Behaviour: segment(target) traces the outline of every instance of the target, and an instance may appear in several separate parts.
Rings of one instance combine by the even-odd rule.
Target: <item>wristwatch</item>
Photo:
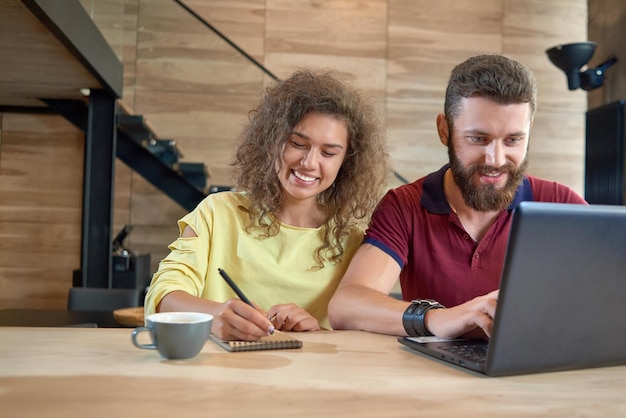
[[[409,336],[431,336],[434,335],[426,329],[424,321],[426,312],[431,309],[445,308],[443,305],[436,301],[431,299],[420,299],[416,300],[412,300],[410,305],[408,306],[403,315],[403,325],[405,330]]]

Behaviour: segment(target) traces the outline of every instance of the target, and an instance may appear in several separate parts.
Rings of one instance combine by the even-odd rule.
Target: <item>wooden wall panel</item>
[[[386,42],[387,0],[336,1],[324,0],[313,1],[267,0],[266,43],[265,65],[283,78],[299,67],[324,68],[332,68],[357,83],[383,104],[386,79]]]
[[[443,99],[445,87],[450,70],[458,63],[470,56],[482,53],[500,51],[502,42],[502,0],[474,1],[456,1],[452,0],[435,2],[423,0],[389,0],[387,100],[414,100],[422,102],[430,101],[439,104]]]
[[[568,92],[564,74],[550,63],[544,51],[553,45],[587,39],[587,0],[444,0],[436,2],[417,0],[186,0],[187,4],[280,78],[301,66],[333,68],[347,76],[373,96],[387,118],[388,140],[396,171],[410,181],[434,170],[447,161],[446,149],[439,143],[435,128],[435,116],[442,110],[444,90],[450,70],[462,60],[477,53],[504,53],[525,62],[534,70],[539,82],[539,106],[531,141],[531,173],[566,183],[582,193],[584,122],[587,92]],[[183,155],[182,161],[206,163],[210,173],[209,184],[229,183],[229,165],[241,126],[269,79],[171,0],[80,0],[124,63],[124,104],[136,113],[144,115],[159,137],[175,139]],[[58,117],[4,115],[0,132],[0,252],[0,306],[64,306],[72,271],[79,264],[82,179],[82,135]],[[133,251],[151,254],[153,271],[177,233],[176,221],[186,212],[119,161],[116,170],[114,227],[116,232],[127,222],[135,226],[127,242]],[[623,6],[619,0],[591,0],[595,27],[609,26],[608,34],[623,20]],[[56,180],[34,180],[36,172],[55,173]],[[32,241],[31,235],[45,230],[44,241]],[[388,187],[401,184],[393,177]]]
[[[448,161],[447,150],[440,142],[436,130],[436,115],[442,111],[440,105],[434,105],[427,103],[420,103],[416,101],[387,100],[387,114],[389,149],[393,162],[394,169],[404,178],[410,182],[430,172],[437,170]],[[394,180],[390,187],[398,186],[403,183]]]
[[[361,0],[347,1],[319,0],[315,1],[269,0],[267,4],[267,19],[266,30],[267,54],[278,52],[297,54],[303,53],[308,54],[372,58],[384,58],[386,54],[386,40],[384,36],[387,22],[387,0]]]
[[[589,64],[589,68],[595,68],[612,56],[616,57],[618,61],[606,71],[604,85],[598,89],[588,92],[588,109],[594,109],[602,105],[626,99],[626,3],[622,0],[589,0],[589,40],[597,42],[597,48]]]
[[[188,0],[184,2],[200,16],[256,60],[262,62],[264,57],[265,45],[265,16],[266,0]]]
[[[216,35],[170,0],[154,0],[139,9],[139,35],[137,41],[137,89],[160,91],[191,92],[196,93],[256,94],[263,79],[263,75],[256,66],[250,63],[221,38]]]
[[[80,245],[81,239],[84,135],[61,116],[51,115],[8,114],[1,114],[3,123],[0,159],[0,307],[66,308],[67,293],[72,284],[72,272],[80,267]],[[118,163],[116,171],[114,222],[116,231],[128,222],[130,191],[129,187],[124,187],[130,177],[129,169]]]
[[[545,51],[554,46],[561,44],[586,40],[587,36],[586,24],[587,20],[586,6],[585,2],[528,0],[524,2],[508,1],[504,21],[504,36],[503,52],[525,63],[534,71],[538,84],[538,110],[544,109],[573,112],[580,112],[586,110],[586,94],[583,90],[568,91],[565,74],[550,62]]]
[[[502,2],[498,0],[480,2],[462,1],[447,1],[437,2],[402,0],[389,1],[387,88],[386,103],[388,123],[388,139],[395,169],[405,178],[411,181],[438,169],[448,161],[447,150],[440,142],[437,134],[435,121],[438,113],[442,112],[446,84],[450,72],[455,65],[472,55],[488,52],[499,52],[502,42]]]
[[[80,266],[80,244],[82,177],[75,174],[82,171],[83,138],[79,131],[59,116],[40,116],[3,114],[2,149],[0,164],[0,307],[65,307],[67,290],[71,284],[72,270]]]
[[[79,0],[80,3],[95,23],[117,56],[121,58],[123,54],[125,31],[124,33],[125,8],[128,1],[124,0]]]
[[[124,3],[124,11],[122,24],[123,36],[122,34],[121,56],[120,58],[123,64],[124,70],[124,88],[122,100],[125,106],[131,109],[135,108],[134,96],[136,81],[136,55],[138,32],[138,14],[139,0],[126,0]]]
[[[524,2],[507,0],[503,21],[504,39],[502,52],[527,64],[536,75],[538,87],[537,112],[531,133],[529,173],[564,183],[583,194],[584,190],[584,134],[585,127],[584,112],[586,108],[586,94],[583,90],[568,91],[565,74],[550,62],[545,51],[553,46],[586,39],[587,6],[585,2],[528,0]]]

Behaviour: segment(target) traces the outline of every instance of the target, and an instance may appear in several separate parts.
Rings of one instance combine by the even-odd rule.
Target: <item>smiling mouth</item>
[[[295,170],[292,170],[293,175],[299,179],[306,182],[312,182],[316,180],[318,179],[315,177],[310,177],[303,174]]]
[[[498,177],[504,173],[498,172],[493,172],[491,173],[481,173],[482,176],[496,178],[494,177]]]
[[[480,177],[485,184],[489,184],[494,185],[498,183],[503,179],[506,174],[507,173],[500,171],[496,171],[498,172],[483,172],[479,173]]]

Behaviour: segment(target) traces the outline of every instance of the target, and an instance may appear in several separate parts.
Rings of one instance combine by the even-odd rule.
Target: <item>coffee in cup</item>
[[[192,312],[162,312],[146,316],[146,326],[135,328],[131,335],[132,343],[137,347],[143,349],[156,349],[165,359],[186,359],[195,357],[201,350],[209,337],[213,318],[211,314]],[[143,344],[138,341],[138,336],[143,332],[148,332],[151,339],[151,344]]]

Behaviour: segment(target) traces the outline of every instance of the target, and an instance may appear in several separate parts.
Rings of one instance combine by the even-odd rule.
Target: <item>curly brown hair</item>
[[[344,161],[332,186],[318,195],[318,201],[326,207],[328,215],[325,223],[323,243],[316,251],[317,268],[322,268],[325,261],[340,262],[344,249],[340,239],[347,235],[352,223],[367,222],[380,198],[390,172],[389,158],[386,147],[383,125],[374,107],[358,89],[343,81],[332,71],[317,71],[300,69],[284,80],[272,83],[256,108],[250,112],[248,124],[243,129],[233,165],[233,174],[237,190],[246,192],[252,204],[250,208],[239,208],[248,211],[251,222],[248,228],[260,228],[265,237],[275,236],[281,228],[277,215],[284,198],[284,191],[277,175],[276,162],[280,163],[283,146],[297,123],[309,112],[314,112],[331,115],[346,122],[348,134],[348,148]]]

